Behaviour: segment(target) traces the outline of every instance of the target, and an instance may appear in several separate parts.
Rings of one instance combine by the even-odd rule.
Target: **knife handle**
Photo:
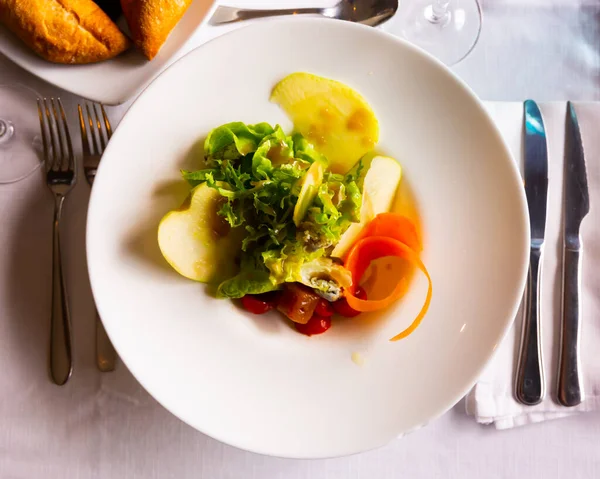
[[[572,407],[581,403],[583,399],[583,391],[581,385],[579,372],[580,368],[579,346],[580,340],[580,322],[581,304],[579,298],[581,283],[581,257],[580,250],[565,248],[563,260],[562,307],[562,318],[560,344],[560,357],[559,361],[557,398],[559,403],[567,407]]]
[[[541,315],[540,301],[541,297],[541,285],[540,281],[542,246],[532,246],[530,253],[530,261],[527,287],[525,296],[522,338],[516,378],[515,391],[516,399],[524,405],[534,405],[541,402],[545,394],[545,384],[542,364],[541,335],[540,319]]]

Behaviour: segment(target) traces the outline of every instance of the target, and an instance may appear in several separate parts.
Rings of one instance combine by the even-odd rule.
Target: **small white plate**
[[[63,89],[82,97],[108,105],[117,105],[125,102],[137,94],[157,75],[165,68],[185,53],[183,48],[192,37],[198,28],[208,22],[216,5],[210,0],[194,0],[183,17],[173,30],[155,58],[149,62],[133,45],[126,53],[107,61],[84,65],[62,65],[49,62],[36,55],[19,39],[4,26],[0,24],[0,52],[29,72]]]
[[[381,31],[354,24],[327,20],[294,18],[260,23],[232,32],[196,49],[163,73],[132,105],[109,144],[95,182],[89,212],[87,236],[88,263],[95,298],[108,333],[123,361],[144,387],[168,410],[195,428],[219,440],[247,450],[279,456],[309,458],[338,456],[368,450],[421,426],[449,409],[468,391],[508,329],[517,310],[526,277],[529,233],[526,205],[520,175],[498,131],[474,94],[440,63],[410,45]],[[306,71],[342,81],[362,93],[376,111],[381,125],[380,150],[398,159],[404,167],[404,176],[416,198],[425,234],[423,259],[433,277],[433,301],[421,326],[409,338],[393,344],[387,340],[410,323],[423,302],[427,282],[416,276],[408,295],[376,321],[359,319],[336,322],[327,334],[310,338],[296,333],[276,312],[261,317],[248,314],[231,301],[213,299],[203,285],[182,278],[161,258],[156,239],[157,224],[165,212],[180,205],[188,190],[178,170],[199,165],[201,140],[214,127],[229,121],[281,123],[286,129],[291,126],[281,110],[268,99],[275,82],[295,71]],[[350,359],[355,351],[365,359],[361,367]]]

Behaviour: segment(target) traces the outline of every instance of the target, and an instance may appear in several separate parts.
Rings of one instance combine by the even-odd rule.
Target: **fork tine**
[[[42,106],[42,102],[40,98],[37,98],[38,113],[40,122],[40,127],[42,139],[44,155],[44,161],[47,170],[50,166],[50,153],[48,144],[47,135],[44,119],[44,114]]]
[[[96,136],[96,132],[94,127],[93,120],[88,103],[86,103],[86,109],[89,127],[90,127],[90,131],[89,133],[92,139],[92,149],[95,149],[95,154],[101,154],[100,146],[98,142],[98,140]]]
[[[99,118],[97,107],[97,104],[92,104],[92,108],[94,112],[95,120],[97,126],[98,132],[98,136],[100,140],[101,147],[101,151],[98,153],[102,154],[106,148],[106,142],[103,131],[102,124]]]
[[[82,143],[83,151],[84,155],[88,156],[91,155],[89,140],[87,133],[86,123],[84,119],[83,110],[80,104],[78,104],[78,109],[80,126],[82,138]]]
[[[55,132],[56,140],[59,146],[60,151],[60,155],[58,159],[59,167],[60,171],[65,171],[69,167],[66,161],[67,154],[65,149],[64,140],[64,136],[61,127],[59,119],[54,98],[53,97],[50,99],[50,103],[53,114],[54,120]],[[57,152],[58,155],[58,149]]]
[[[75,157],[73,152],[73,148],[65,112],[60,97],[57,100],[59,106],[63,128],[64,133],[66,138],[66,142],[68,154],[68,169],[75,171],[76,167]]]
[[[112,130],[108,117],[102,104],[100,104],[100,106],[104,121],[106,128],[108,140],[110,140],[112,136]]]
[[[49,104],[46,98],[44,98],[44,104],[47,122],[48,133],[50,137],[51,145],[52,158],[49,169],[56,170],[60,170],[60,160],[58,156],[58,152],[56,144],[56,136],[53,129],[53,125],[52,118],[50,113]]]

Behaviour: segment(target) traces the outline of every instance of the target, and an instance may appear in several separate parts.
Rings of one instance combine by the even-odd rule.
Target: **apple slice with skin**
[[[296,226],[299,226],[313,200],[317,194],[319,186],[323,183],[324,167],[320,162],[316,161],[310,167],[304,177],[300,193],[294,209],[293,220]]]
[[[402,169],[399,163],[393,158],[382,156],[376,156],[372,160],[364,178],[363,185],[362,203],[359,223],[353,223],[342,235],[338,243],[331,254],[335,257],[343,258],[351,247],[356,241],[364,227],[378,214],[389,211],[400,183],[402,173]]]
[[[240,228],[231,229],[228,223],[217,212],[224,198],[213,188],[203,184],[194,188],[181,207],[166,214],[160,222],[158,230],[158,241],[160,249],[165,259],[178,273],[192,280],[207,283],[217,283],[234,275],[238,269],[235,263],[236,254],[240,249],[242,233]]]
[[[356,162],[374,147],[379,137],[379,128],[377,119],[371,107],[359,93],[348,86],[334,80],[302,72],[289,74],[275,86],[270,99],[281,106],[294,123],[294,128],[310,141],[329,161],[329,168],[332,172],[344,174],[352,168]]]

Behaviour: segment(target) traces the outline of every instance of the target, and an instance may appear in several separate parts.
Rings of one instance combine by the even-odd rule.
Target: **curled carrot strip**
[[[394,341],[407,337],[419,326],[429,307],[432,294],[432,283],[429,273],[416,252],[407,245],[396,239],[383,236],[368,236],[358,241],[353,247],[349,253],[344,266],[352,273],[354,286],[346,291],[345,297],[349,306],[357,311],[368,312],[379,310],[387,307],[404,295],[407,289],[406,279],[401,278],[391,294],[380,300],[362,300],[354,295],[354,289],[359,282],[371,262],[381,257],[392,256],[404,258],[418,267],[424,274],[429,282],[428,290],[424,304],[419,313],[410,326],[389,340]]]
[[[415,251],[420,252],[422,248],[418,233],[414,224],[410,219],[403,215],[391,212],[385,212],[377,215],[363,230],[361,237],[378,236],[393,238],[405,244]]]

